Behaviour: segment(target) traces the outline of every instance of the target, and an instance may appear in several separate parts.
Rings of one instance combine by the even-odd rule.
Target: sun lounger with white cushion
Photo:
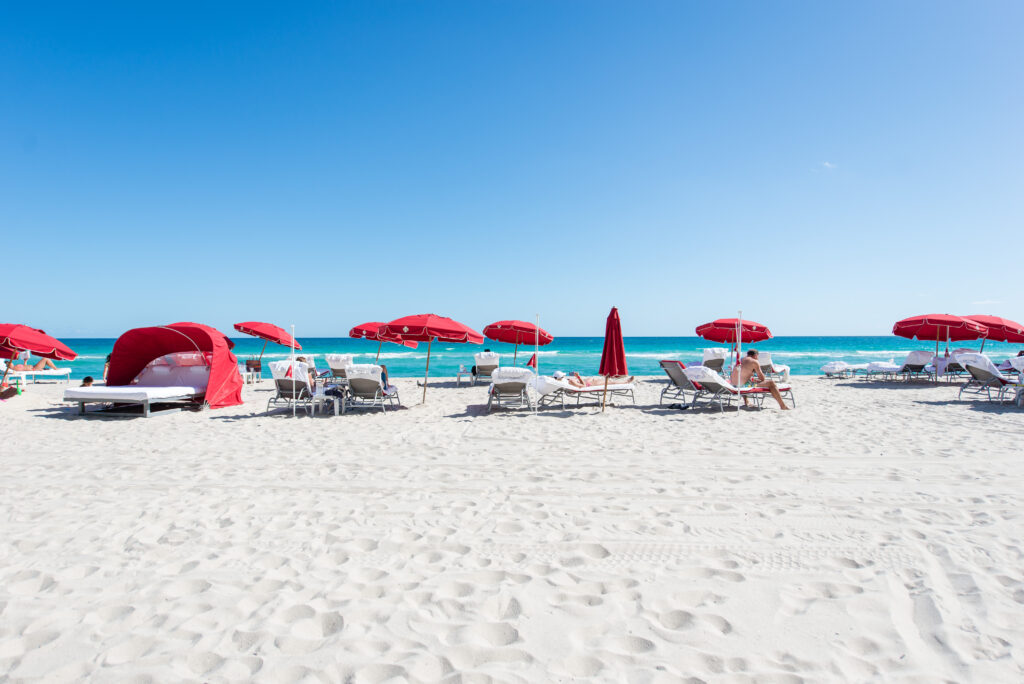
[[[668,376],[669,381],[660,394],[659,405],[663,404],[666,399],[676,399],[694,406],[697,402],[699,397],[706,393],[701,385],[690,380],[684,371],[687,366],[678,360],[663,360],[658,362]]]
[[[51,378],[69,383],[72,370],[69,368],[58,368],[56,369],[13,371],[9,371],[7,375],[8,382],[17,379],[24,385],[31,376],[33,383],[39,382],[39,378]],[[0,368],[0,376],[4,372]]]
[[[766,377],[773,378],[778,378],[788,382],[790,371],[790,366],[782,364],[773,363],[770,352],[760,352],[758,362],[762,372]]]
[[[337,381],[345,382],[346,377],[346,368],[353,364],[353,356],[344,354],[326,354],[325,358],[330,370],[330,377]]]
[[[472,383],[475,384],[478,379],[490,379],[492,372],[500,366],[500,355],[494,352],[485,351],[474,355],[474,371],[472,375]]]
[[[770,396],[769,388],[753,387],[736,388],[719,374],[710,369],[703,366],[696,367],[686,367],[685,372],[691,381],[698,383],[710,393],[709,402],[719,404],[720,410],[724,411],[725,406],[731,405],[732,401],[742,398],[752,400],[758,408],[762,408],[765,397]],[[776,384],[778,389],[783,398],[788,397],[795,408],[795,400],[791,386],[787,384]]]
[[[964,367],[971,379],[961,386],[957,399],[962,398],[964,394],[985,395],[989,401],[993,400],[992,394],[993,390],[997,393],[995,400],[1002,401],[1010,391],[1018,389],[1017,384],[1010,378],[1004,375],[986,355],[978,353],[963,353],[955,356],[959,364]]]
[[[487,407],[488,413],[494,408],[532,408],[531,401],[527,389],[534,379],[534,374],[529,368],[513,367],[501,367],[493,370],[491,374],[491,383],[488,390],[488,400]]]
[[[79,414],[87,414],[86,404],[111,404],[111,408],[88,412],[92,414],[138,416],[146,417],[180,410],[185,405],[201,402],[209,381],[210,367],[206,365],[174,365],[175,357],[184,358],[185,354],[169,354],[151,363],[134,379],[132,384],[120,386],[98,386],[70,388],[65,389],[63,401],[79,403]],[[162,405],[160,409],[154,410],[154,405]]]
[[[725,362],[730,354],[730,350],[726,348],[705,348],[703,351],[703,360],[702,365],[720,373],[723,372]]]
[[[548,376],[540,376],[532,384],[541,396],[538,402],[539,406],[548,406],[558,401],[564,409],[566,398],[575,398],[578,406],[584,398],[590,398],[600,402],[604,394],[605,386],[603,382],[585,387],[579,387],[571,384],[565,379],[558,379]],[[631,382],[625,382],[624,379],[611,378],[607,388],[607,398],[629,397],[635,405],[635,384]]]
[[[294,406],[301,407],[311,416],[313,412],[315,387],[310,378],[308,365],[302,362],[286,360],[270,362],[269,366],[275,387],[275,394],[269,398],[266,411],[269,413],[273,408]]]
[[[380,407],[384,413],[387,406],[401,405],[397,387],[390,385],[385,387],[382,366],[375,364],[351,364],[346,369],[346,375],[348,383],[342,409],[343,414],[348,408],[369,408]]]

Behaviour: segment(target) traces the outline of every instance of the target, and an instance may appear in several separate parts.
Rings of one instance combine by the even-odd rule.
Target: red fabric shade
[[[535,370],[537,367],[537,355],[538,354],[534,353],[526,364],[527,367],[533,367]]]
[[[483,329],[483,334],[489,339],[500,342],[519,345],[529,345],[533,344],[546,345],[552,342],[554,338],[549,333],[532,323],[515,320],[505,320],[490,324]]]
[[[1024,325],[1001,317],[986,315],[971,315],[963,317],[980,324],[986,328],[986,339],[995,341],[1015,343],[1024,343]]]
[[[772,338],[772,334],[768,328],[762,324],[747,320],[739,321],[736,317],[727,319],[719,319],[696,327],[696,333],[699,337],[713,342],[735,344],[737,324],[740,324],[740,331],[741,342],[746,343],[758,342]]]
[[[438,316],[434,314],[419,314],[393,320],[382,327],[383,334],[407,340],[422,342],[428,342],[434,339],[444,342],[482,344],[484,339],[482,335],[461,323],[446,317]]]
[[[953,341],[974,340],[985,337],[987,331],[986,327],[972,320],[958,316],[947,314],[928,314],[907,318],[897,322],[893,327],[892,334],[906,338],[939,342],[946,340]]]
[[[44,331],[19,324],[0,324],[0,347],[16,351],[27,351],[37,356],[51,359],[68,361],[73,360],[77,357],[76,353],[58,340],[48,335]],[[9,356],[5,358],[13,358]]]
[[[613,307],[607,319],[605,338],[600,367],[599,374],[606,376],[621,376],[628,375],[628,369],[626,360],[620,320],[617,308]]]
[[[382,342],[384,341],[397,344],[403,345],[409,348],[416,349],[418,345],[416,341],[404,340],[399,337],[384,333],[380,330],[385,324],[381,322],[368,322],[353,327],[349,332],[349,337],[360,339],[365,339]]]
[[[204,352],[210,362],[210,373],[205,398],[211,409],[241,404],[242,379],[239,373],[237,359],[230,350],[233,344],[228,338],[216,329],[198,323],[180,322],[168,325],[133,329],[121,335],[114,344],[107,376],[107,385],[114,386],[128,385],[154,359],[167,354],[179,352]]]
[[[251,321],[234,324],[234,329],[245,334],[249,335],[290,348],[294,343],[294,347],[297,351],[302,349],[301,345],[285,330],[273,324],[262,322]]]

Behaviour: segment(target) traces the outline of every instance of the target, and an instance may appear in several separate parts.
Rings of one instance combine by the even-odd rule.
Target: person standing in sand
[[[766,378],[761,370],[758,360],[758,350],[750,349],[738,368],[733,370],[731,381],[736,387],[742,387],[756,375],[757,379],[756,387],[767,388],[778,403],[782,410],[789,410],[784,401],[774,380]]]

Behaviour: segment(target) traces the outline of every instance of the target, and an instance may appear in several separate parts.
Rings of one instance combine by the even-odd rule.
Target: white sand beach
[[[956,385],[882,384],[795,377],[797,410],[679,412],[656,407],[662,378],[641,382],[636,406],[484,414],[486,387],[433,386],[423,406],[414,380],[400,380],[403,410],[296,419],[263,413],[271,383],[245,387],[243,406],[142,419],[81,419],[60,400],[64,386],[38,384],[0,408],[0,681],[527,682],[569,681],[694,682],[902,681],[1017,682],[1024,680],[1024,410],[956,399]]]

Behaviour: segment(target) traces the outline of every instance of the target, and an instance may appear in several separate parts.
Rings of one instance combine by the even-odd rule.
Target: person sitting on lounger
[[[34,371],[51,369],[56,370],[56,366],[52,360],[43,358],[34,364],[16,364],[11,361],[8,362],[9,369],[12,371]]]
[[[731,381],[736,387],[742,387],[756,375],[757,379],[756,387],[767,388],[783,410],[790,410],[785,404],[777,385],[774,380],[767,379],[761,370],[758,360],[758,353],[757,349],[751,349],[738,367],[733,370]],[[743,400],[746,404],[746,396]]]

